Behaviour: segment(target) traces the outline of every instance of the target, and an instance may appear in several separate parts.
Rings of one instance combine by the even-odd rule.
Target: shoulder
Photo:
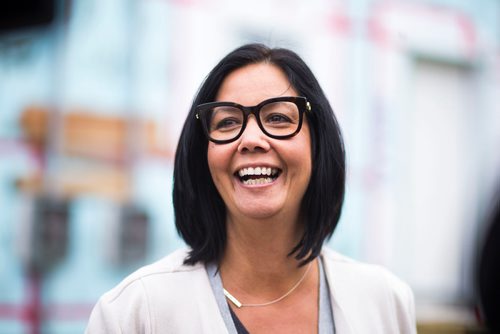
[[[408,284],[382,266],[360,262],[340,254],[325,247],[322,251],[322,256],[332,296],[345,313],[353,317],[357,317],[364,313],[365,320],[372,319],[374,323],[378,323],[384,328],[393,327],[405,333],[414,331],[415,325],[415,317],[413,292]]]
[[[322,256],[326,266],[333,270],[336,276],[344,276],[361,282],[386,285],[393,286],[404,286],[408,287],[407,284],[385,268],[379,265],[371,264],[358,261],[327,248],[322,249]]]
[[[154,263],[140,268],[128,276],[112,289],[101,296],[93,310],[88,324],[87,333],[107,333],[129,329],[133,331],[148,332],[157,322],[157,313],[172,314],[172,310],[181,309],[183,304],[179,306],[179,301],[185,296],[190,294],[193,286],[203,285],[207,281],[205,267],[202,263],[191,266],[183,263],[187,253],[187,248],[176,251]]]
[[[353,259],[338,253],[325,247],[322,252],[322,256],[324,261],[326,270],[332,276],[332,281],[342,284],[346,284],[352,287],[357,286],[357,288],[364,290],[370,290],[374,293],[389,293],[394,294],[402,298],[413,298],[411,290],[407,283],[402,280],[385,268],[379,265],[364,263]]]
[[[189,273],[204,270],[204,264],[197,264],[193,266],[183,264],[189,250],[185,249],[179,249],[157,261],[153,263],[140,268],[126,277],[115,287],[102,297],[109,301],[112,301],[131,290],[138,289],[144,289],[144,285],[159,279],[163,281],[173,279],[177,276],[189,276]]]
[[[159,279],[163,281],[175,279],[176,276],[189,276],[189,273],[204,270],[204,267],[201,263],[193,266],[187,265],[183,263],[188,251],[187,249],[179,249],[157,261],[151,264],[141,267],[126,277],[116,286],[101,297],[101,301],[112,302],[126,295],[129,295],[144,290],[149,283]]]

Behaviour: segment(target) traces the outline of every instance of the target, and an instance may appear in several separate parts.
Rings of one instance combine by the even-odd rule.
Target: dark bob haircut
[[[173,195],[176,227],[180,235],[192,249],[184,262],[191,265],[200,262],[220,261],[224,253],[226,242],[226,207],[213,182],[209,169],[207,159],[208,141],[202,128],[202,124],[195,118],[195,107],[200,104],[214,101],[221,85],[226,76],[235,70],[250,64],[269,63],[279,67],[285,74],[293,87],[301,96],[305,96],[311,104],[312,112],[307,114],[311,137],[312,167],[310,182],[302,200],[301,213],[304,223],[304,232],[300,242],[290,251],[303,265],[318,256],[324,241],[332,235],[340,217],[345,188],[345,152],[340,128],[328,100],[311,70],[297,54],[287,49],[279,48],[270,48],[261,44],[249,44],[240,47],[225,56],[211,71],[201,86],[194,100],[182,130],[175,157]]]

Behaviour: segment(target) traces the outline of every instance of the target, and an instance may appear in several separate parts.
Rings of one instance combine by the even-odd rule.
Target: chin
[[[282,211],[284,206],[282,202],[283,199],[278,196],[274,194],[268,194],[257,197],[249,196],[239,196],[238,198],[234,198],[233,208],[237,214],[245,217],[252,218],[258,218],[262,219],[271,217]]]
[[[254,206],[252,210],[252,206],[248,206],[244,209],[240,210],[240,214],[248,218],[255,219],[259,219],[263,220],[272,218],[278,215],[278,213],[282,211],[278,208],[265,207],[259,206],[255,207]]]

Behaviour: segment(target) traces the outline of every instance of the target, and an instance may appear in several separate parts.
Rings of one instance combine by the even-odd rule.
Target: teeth
[[[251,179],[243,181],[243,184],[248,185],[258,185],[262,184],[271,183],[272,182],[272,178],[261,178],[257,179]]]
[[[255,168],[249,167],[247,168],[240,169],[238,173],[240,177],[242,177],[248,175],[262,175],[273,176],[277,174],[279,169],[267,167],[257,167]]]

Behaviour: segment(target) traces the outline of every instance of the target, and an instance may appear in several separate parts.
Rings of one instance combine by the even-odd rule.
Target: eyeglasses
[[[265,100],[257,105],[248,107],[232,102],[214,102],[201,104],[195,107],[197,119],[201,120],[204,131],[210,141],[219,144],[225,144],[237,140],[242,134],[246,127],[249,115],[254,115],[259,127],[267,136],[277,139],[286,139],[295,135],[300,131],[303,120],[303,114],[305,111],[310,112],[311,108],[310,104],[305,97],[277,97]]]

